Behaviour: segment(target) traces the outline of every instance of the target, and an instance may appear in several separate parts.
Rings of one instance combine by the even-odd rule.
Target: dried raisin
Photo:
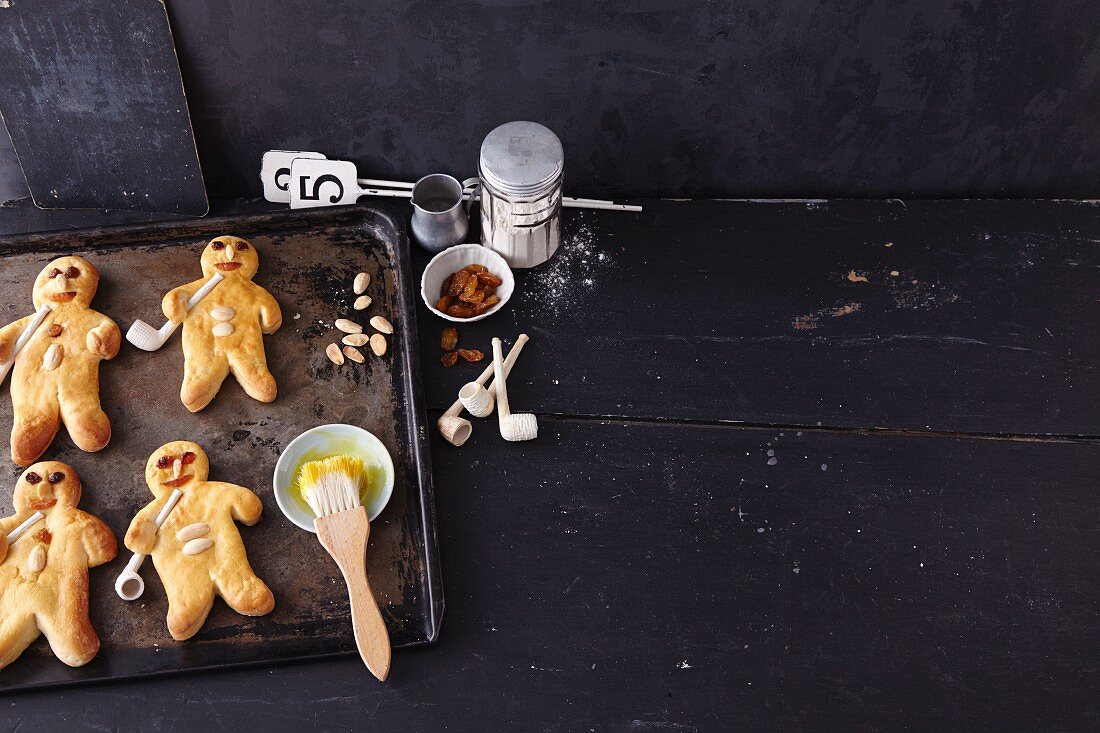
[[[462,271],[473,273],[487,272],[487,268],[482,265],[474,263],[466,266]]]
[[[442,355],[440,361],[444,368],[452,368],[456,363],[459,356],[457,352],[449,352]]]
[[[503,283],[502,279],[487,271],[485,272],[478,272],[477,275],[478,280],[484,285],[495,287],[499,287]]]
[[[477,315],[481,315],[497,305],[501,299],[495,295],[491,295],[480,303],[476,305],[475,309]]]
[[[454,274],[455,275],[445,295],[457,296],[463,292],[467,281],[470,277],[470,272],[460,271]]]
[[[457,345],[458,339],[458,332],[456,328],[452,327],[443,328],[440,344],[442,350],[447,351],[453,351]]]
[[[470,297],[464,292],[458,299],[475,306],[484,300],[486,296],[486,291],[483,289],[476,289]]]
[[[476,315],[475,307],[469,304],[457,302],[451,305],[446,311],[447,314],[457,318],[470,318]]]
[[[461,293],[458,297],[461,300],[465,302],[475,302],[471,300],[480,285],[478,278],[468,276],[466,279],[465,284]]]
[[[449,290],[454,278],[454,273],[452,273],[444,280],[441,286],[441,294],[446,294]]]
[[[456,298],[453,296],[445,295],[438,300],[436,304],[436,309],[445,313],[449,307],[455,302]]]
[[[483,352],[475,349],[458,349],[455,353],[465,361],[471,363],[481,362],[484,358]]]

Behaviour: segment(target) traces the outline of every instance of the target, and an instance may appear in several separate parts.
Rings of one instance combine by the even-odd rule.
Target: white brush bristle
[[[363,472],[363,462],[361,458],[344,455],[338,455],[319,460],[308,462],[302,466],[298,481],[301,493],[317,517],[321,517],[361,506],[360,485]]]

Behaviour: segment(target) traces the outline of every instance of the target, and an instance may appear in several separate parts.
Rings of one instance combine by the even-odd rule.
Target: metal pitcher
[[[470,178],[460,183],[455,177],[445,174],[431,174],[420,179],[413,185],[411,202],[413,207],[411,228],[416,241],[427,251],[435,253],[464,242],[469,230],[469,211],[474,199],[473,192],[463,205],[463,193],[466,188],[479,184],[479,178]]]

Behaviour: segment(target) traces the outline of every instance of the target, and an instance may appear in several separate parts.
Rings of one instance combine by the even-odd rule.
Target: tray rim
[[[405,428],[412,437],[410,448],[420,500],[420,518],[424,534],[427,636],[423,639],[399,645],[395,649],[423,646],[438,641],[445,606],[428,431],[428,419],[419,363],[419,344],[416,305],[412,288],[412,256],[408,234],[403,218],[376,204],[355,204],[348,206],[299,210],[273,210],[221,215],[196,219],[178,219],[0,236],[0,257],[32,254],[53,249],[74,248],[73,240],[81,240],[75,247],[108,250],[133,246],[133,239],[202,236],[226,227],[242,228],[251,225],[261,229],[288,225],[303,228],[319,224],[337,224],[345,226],[363,226],[390,231],[399,255],[404,259],[404,267],[394,268],[400,302],[408,315],[409,335],[400,351],[402,371],[410,403],[405,412]],[[112,676],[108,674],[81,676],[86,667],[67,668],[73,675],[68,678],[0,684],[0,695],[30,690],[106,684],[118,681],[224,670],[234,670],[358,656],[353,644],[349,650],[300,654],[271,659],[254,659]],[[111,242],[115,237],[126,237],[127,242]]]

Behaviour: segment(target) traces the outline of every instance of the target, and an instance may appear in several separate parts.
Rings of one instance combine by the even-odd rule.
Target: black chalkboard
[[[85,0],[52,0],[48,2],[0,2],[0,107],[35,204],[43,208],[83,208],[130,209],[203,216],[209,208],[165,5],[158,0],[114,0],[108,3]]]

